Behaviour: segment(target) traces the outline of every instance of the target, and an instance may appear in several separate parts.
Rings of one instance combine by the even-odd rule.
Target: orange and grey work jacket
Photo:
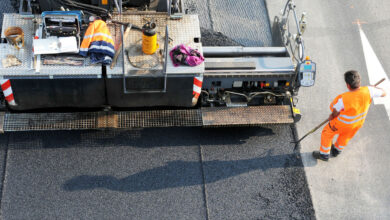
[[[332,126],[335,126],[337,129],[342,128],[356,128],[361,127],[364,123],[367,114],[372,101],[370,93],[368,87],[359,87],[361,88],[355,91],[350,91],[342,94],[336,97],[330,106],[331,112],[340,99],[341,97],[344,108],[340,110],[339,116],[331,121]]]
[[[89,26],[84,36],[82,43],[80,47],[80,55],[85,56],[90,53],[92,62],[95,57],[100,57],[107,58],[106,55],[111,59],[113,58],[115,53],[114,46],[114,42],[105,22],[102,20],[94,20]],[[100,55],[98,56],[91,56],[93,55]]]

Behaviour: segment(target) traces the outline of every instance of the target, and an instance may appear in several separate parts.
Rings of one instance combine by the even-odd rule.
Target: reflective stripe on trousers
[[[338,145],[340,144],[337,142],[334,144],[335,148],[339,151],[342,151],[343,150],[345,146]]]
[[[334,137],[337,133],[339,135],[335,144],[335,147],[339,150],[343,150],[345,146],[347,146],[348,142],[352,139],[361,126],[356,127],[348,126],[337,128],[338,130],[337,131],[333,131],[330,127],[331,126],[324,126],[324,127],[321,134],[321,143],[320,152],[323,154],[329,154]]]

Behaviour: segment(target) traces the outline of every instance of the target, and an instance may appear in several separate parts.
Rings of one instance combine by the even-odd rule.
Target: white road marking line
[[[359,25],[360,34],[362,42],[365,59],[368,73],[369,79],[370,84],[374,84],[383,78],[385,78],[385,81],[381,83],[378,87],[382,88],[386,91],[387,95],[386,97],[379,98],[375,98],[374,100],[374,104],[376,105],[378,104],[384,104],[390,121],[390,82],[386,73],[374,51],[366,36],[361,27],[361,25]]]

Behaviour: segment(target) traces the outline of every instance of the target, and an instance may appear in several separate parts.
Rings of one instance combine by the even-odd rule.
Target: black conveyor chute
[[[230,46],[226,47],[203,47],[203,55],[206,57],[230,57],[251,56],[286,56],[287,54],[287,49],[284,47],[249,47],[233,46]]]

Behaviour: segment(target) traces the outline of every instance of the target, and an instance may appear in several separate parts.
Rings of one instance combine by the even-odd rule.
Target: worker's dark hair
[[[356,89],[360,87],[360,82],[361,82],[360,78],[360,74],[355,70],[351,70],[346,72],[345,71],[344,77],[345,81],[351,88],[352,89]]]

